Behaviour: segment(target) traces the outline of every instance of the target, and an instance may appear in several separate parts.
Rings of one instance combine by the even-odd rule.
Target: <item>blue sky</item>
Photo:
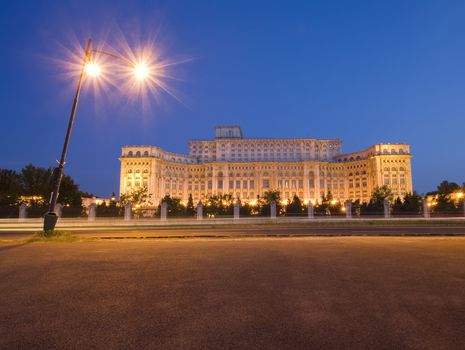
[[[75,83],[63,77],[63,68],[54,61],[66,58],[64,48],[72,49],[77,41],[84,45],[87,38],[92,37],[97,44],[106,41],[115,46],[118,33],[123,33],[131,44],[153,39],[163,56],[174,61],[188,61],[173,68],[170,85],[181,102],[166,94],[151,99],[149,108],[122,92],[95,93],[90,87],[84,88],[71,141],[66,172],[75,178],[83,190],[104,196],[118,190],[120,146],[130,144],[154,144],[171,151],[187,152],[187,140],[212,138],[214,126],[220,124],[240,124],[246,137],[296,137],[341,138],[344,152],[356,151],[381,142],[407,142],[411,144],[414,188],[421,193],[431,190],[443,179],[459,182],[465,181],[464,129],[465,125],[465,3],[460,1],[124,1],[24,1],[3,3],[0,15],[0,34],[2,49],[0,72],[1,133],[0,144],[0,167],[19,169],[28,163],[52,167],[61,149]]]

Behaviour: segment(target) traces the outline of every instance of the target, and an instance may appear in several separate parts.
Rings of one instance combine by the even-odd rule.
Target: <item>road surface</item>
[[[465,237],[295,237],[284,238],[167,239],[163,240],[137,239],[60,243],[0,243],[0,349],[436,349],[463,349],[465,329]]]

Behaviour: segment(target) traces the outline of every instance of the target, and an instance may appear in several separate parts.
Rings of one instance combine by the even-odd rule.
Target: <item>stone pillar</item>
[[[240,217],[240,202],[238,199],[234,204],[234,219],[239,219]]]
[[[270,215],[271,219],[276,219],[277,212],[276,203],[277,202],[272,201],[270,204]]]
[[[314,219],[314,206],[312,202],[309,202],[307,209],[308,213],[308,219]]]
[[[168,204],[166,202],[162,202],[160,207],[161,207],[160,219],[163,221],[166,221],[167,219],[167,210]]]
[[[350,200],[346,200],[344,204],[345,208],[346,219],[347,218],[352,218],[352,201]]]
[[[61,203],[57,203],[54,210],[57,216],[57,217],[61,218],[62,217],[63,205]]]
[[[203,218],[203,206],[202,202],[199,202],[197,206],[197,220],[202,220]]]
[[[430,218],[430,209],[428,205],[427,198],[425,197],[422,202],[423,212],[423,217],[426,218]]]
[[[385,199],[384,199],[383,203],[384,211],[384,218],[390,218],[390,204],[389,200]]]
[[[95,203],[89,205],[88,221],[95,221],[96,215],[96,211],[97,207]]]
[[[124,220],[127,221],[131,220],[132,218],[132,205],[133,204],[129,203],[124,206]]]
[[[19,219],[22,220],[23,220],[27,218],[27,208],[28,208],[26,204],[25,205],[24,203],[19,206]]]

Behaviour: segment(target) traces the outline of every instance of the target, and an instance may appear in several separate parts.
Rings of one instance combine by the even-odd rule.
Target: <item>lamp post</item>
[[[58,218],[55,208],[59,194],[60,186],[63,174],[63,170],[66,162],[66,157],[68,150],[69,142],[74,122],[82,85],[86,72],[90,75],[98,75],[100,70],[93,60],[93,55],[101,54],[119,60],[132,68],[134,73],[139,80],[143,80],[148,78],[150,72],[147,66],[142,63],[136,63],[128,59],[118,55],[99,50],[92,49],[92,39],[88,39],[87,45],[83,59],[79,77],[73,102],[68,124],[60,160],[56,162],[59,164],[53,171],[53,185],[49,205],[49,211],[45,214],[43,227],[44,231],[53,231],[56,225]]]

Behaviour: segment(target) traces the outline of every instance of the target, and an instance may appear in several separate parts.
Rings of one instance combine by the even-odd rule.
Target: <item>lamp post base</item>
[[[43,230],[46,231],[53,231],[56,225],[58,218],[58,216],[53,212],[49,212],[45,214],[44,219],[44,223]]]

